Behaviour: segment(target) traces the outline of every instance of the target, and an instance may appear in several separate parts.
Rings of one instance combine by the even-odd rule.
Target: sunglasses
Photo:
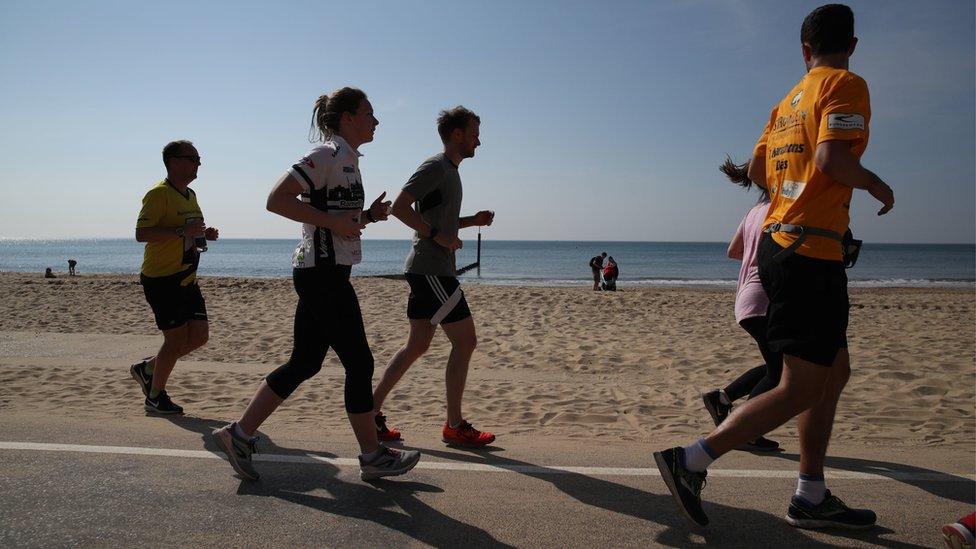
[[[181,158],[191,160],[195,162],[199,162],[201,161],[201,157],[196,155],[175,155],[171,158]]]

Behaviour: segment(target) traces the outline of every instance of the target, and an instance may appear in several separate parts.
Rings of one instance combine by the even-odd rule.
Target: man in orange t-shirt
[[[796,527],[870,528],[877,521],[874,511],[850,508],[826,489],[823,473],[825,455],[838,400],[850,374],[846,335],[849,307],[846,276],[840,241],[848,227],[850,202],[855,188],[865,189],[884,205],[877,214],[887,213],[894,205],[893,191],[877,176],[859,164],[867,144],[870,115],[868,88],[863,79],[847,70],[857,42],[853,32],[853,14],[848,6],[833,4],[819,7],[806,17],[801,28],[802,51],[808,72],[772,111],[749,167],[749,178],[769,191],[771,202],[757,256],[760,279],[769,298],[767,342],[772,350],[784,353],[785,370],[779,386],[747,402],[706,437],[689,446],[654,452],[655,460],[681,511],[698,525],[708,524],[699,499],[708,465],[718,457],[798,417],[800,456],[798,487],[787,509],[787,522]]]

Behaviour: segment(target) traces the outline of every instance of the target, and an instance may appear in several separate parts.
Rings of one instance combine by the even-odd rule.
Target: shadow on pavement
[[[517,473],[552,483],[554,487],[583,504],[661,524],[665,529],[652,542],[673,547],[701,547],[701,542],[691,536],[702,536],[708,545],[731,546],[823,546],[827,544],[810,538],[802,531],[788,525],[782,517],[761,511],[733,507],[705,502],[705,510],[711,522],[709,527],[702,529],[693,527],[679,512],[670,494],[660,479],[651,480],[660,493],[641,490],[599,478],[557,470],[533,472],[516,469]],[[431,449],[421,449],[423,454],[453,461],[485,464],[503,468],[545,467],[500,456],[500,447],[492,451],[472,450],[462,453]],[[884,547],[903,548],[919,546],[882,537],[895,531],[878,525],[872,530],[859,532],[835,530],[827,532],[837,537],[858,540]],[[785,514],[790,494],[783,494],[783,510]]]
[[[976,482],[963,477],[930,469],[897,463],[856,458],[832,456],[827,456],[825,465],[829,468],[855,472],[869,473],[887,477],[917,488],[939,497],[973,505],[976,500]],[[791,453],[775,454],[776,457],[799,463],[800,455]],[[909,478],[920,476],[927,478]]]
[[[455,547],[462,544],[484,547],[506,548],[511,546],[501,543],[484,530],[454,519],[429,506],[417,497],[418,493],[443,493],[441,488],[423,483],[393,480],[378,480],[370,482],[347,482],[337,477],[339,468],[329,463],[313,464],[281,464],[264,462],[257,464],[262,477],[258,482],[241,481],[237,493],[244,496],[271,497],[326,513],[369,521],[403,533],[422,543],[437,547]],[[189,416],[166,416],[175,426],[200,434],[206,450],[219,452],[209,436],[212,430],[223,426],[227,422]],[[259,431],[260,440],[257,445],[259,453],[290,455],[309,455],[337,457],[333,454],[279,446]],[[383,532],[364,528],[354,543],[371,546],[384,544]],[[221,464],[222,471],[229,475],[234,474],[229,464]],[[338,541],[320,540],[328,545]],[[326,491],[328,496],[312,493]]]

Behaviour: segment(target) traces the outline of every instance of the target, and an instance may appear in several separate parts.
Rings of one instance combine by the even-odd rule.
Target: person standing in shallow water
[[[315,104],[312,123],[315,135],[322,142],[280,177],[268,197],[267,210],[302,224],[302,239],[293,256],[293,281],[299,299],[294,319],[294,341],[290,359],[267,376],[238,420],[212,432],[213,441],[228,457],[233,468],[244,479],[257,480],[259,475],[252,462],[258,428],[302,383],[319,372],[329,347],[334,350],[345,370],[344,403],[346,413],[360,447],[359,461],[363,480],[403,474],[413,468],[421,457],[419,452],[390,449],[379,443],[374,424],[372,388],[373,358],[367,340],[357,295],[350,281],[351,268],[362,260],[360,233],[367,225],[387,220],[390,205],[383,192],[368,209],[363,209],[365,195],[359,168],[360,146],[373,140],[378,121],[366,96],[361,90],[346,87],[318,98]]]
[[[600,290],[601,277],[601,273],[603,266],[603,261],[607,256],[607,252],[602,252],[602,254],[595,256],[588,262],[591,269],[593,278],[593,290],[596,291]]]
[[[833,527],[855,529],[871,528],[878,518],[872,510],[851,508],[827,490],[823,474],[825,458],[838,401],[851,373],[847,344],[849,302],[841,242],[849,224],[849,209],[855,188],[866,190],[883,205],[877,215],[887,214],[894,206],[894,193],[884,181],[861,165],[860,158],[867,146],[871,111],[866,81],[847,69],[858,41],[854,35],[854,17],[850,7],[832,3],[815,9],[804,20],[799,34],[807,73],[773,109],[754,151],[747,177],[770,191],[771,202],[758,252],[759,277],[769,299],[767,336],[770,349],[784,354],[784,370],[779,386],[747,402],[705,438],[686,446],[654,452],[654,459],[681,512],[696,525],[705,526],[708,522],[700,497],[709,466],[715,459],[797,417],[800,446],[798,485],[785,514],[788,524],[802,528]]]

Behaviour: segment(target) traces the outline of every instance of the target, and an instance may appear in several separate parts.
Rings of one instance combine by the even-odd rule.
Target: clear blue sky
[[[739,1],[612,2],[121,2],[6,2],[0,3],[0,237],[130,237],[143,192],[165,175],[159,152],[171,138],[193,139],[204,158],[195,187],[208,223],[220,228],[222,237],[298,237],[298,225],[264,211],[265,196],[278,176],[309,149],[307,133],[313,99],[344,84],[367,91],[381,121],[374,142],[361,147],[366,194],[395,193],[422,160],[441,148],[433,123],[439,109],[461,103],[482,115],[482,148],[461,166],[465,213],[493,208],[497,222],[485,235],[497,239],[721,241],[727,239],[755,198],[725,182],[716,169],[727,152],[745,160],[771,108],[804,73],[798,37],[802,17],[821,2]],[[859,190],[851,208],[857,236],[873,242],[973,242],[976,234],[976,135],[973,1],[945,2],[852,2],[860,42],[851,67],[869,82],[873,103],[872,138],[863,162],[896,189],[896,210],[878,219],[874,200]],[[407,238],[410,232],[396,220],[369,228],[367,238]]]

